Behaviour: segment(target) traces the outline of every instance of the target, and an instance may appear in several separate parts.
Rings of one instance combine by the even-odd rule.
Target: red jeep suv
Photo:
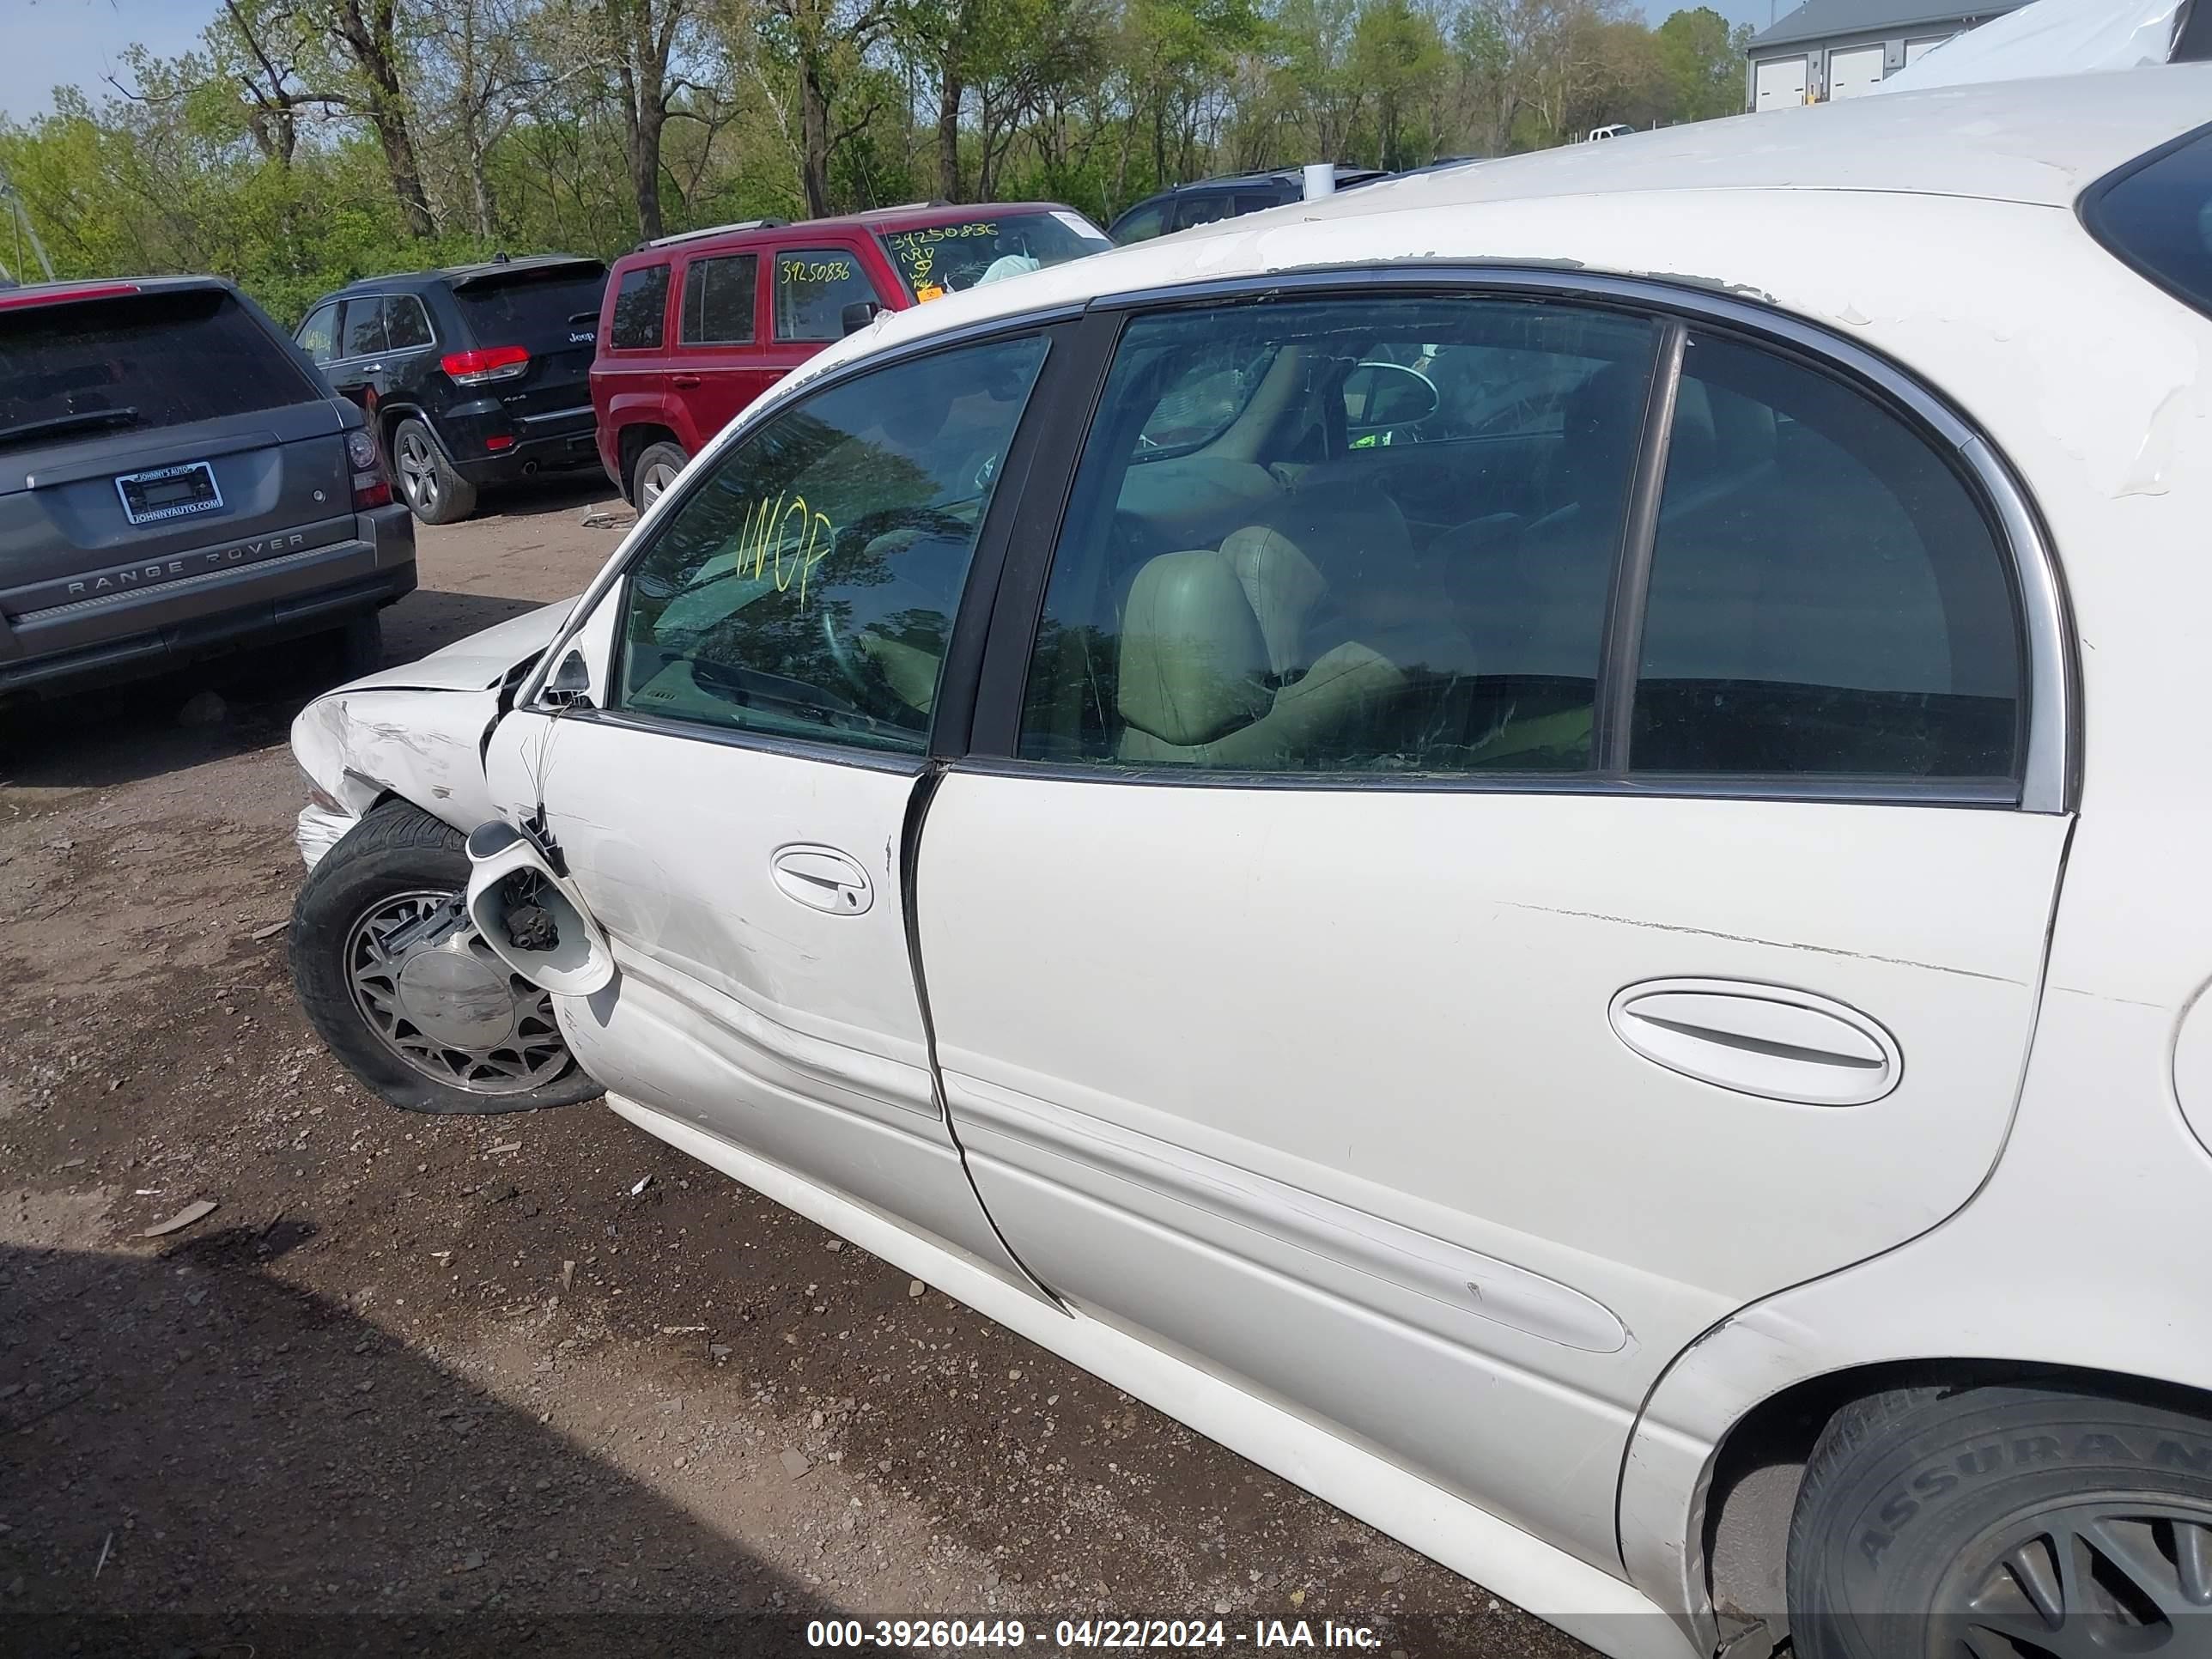
[[[687,462],[763,390],[878,309],[902,309],[952,291],[1109,248],[1107,236],[1081,214],[1050,203],[909,206],[794,223],[766,219],[659,239],[616,262],[607,285],[590,380],[599,456],[610,477],[641,510],[655,500]]]

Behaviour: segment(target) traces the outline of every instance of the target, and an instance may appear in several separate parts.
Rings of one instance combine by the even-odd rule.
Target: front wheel
[[[387,1103],[410,1111],[488,1115],[564,1105],[595,1097],[602,1092],[570,1055],[556,1024],[550,994],[514,974],[486,945],[465,917],[463,900],[471,868],[460,832],[404,802],[390,801],[371,811],[316,865],[297,899],[290,933],[290,961],[296,992],[311,1024],[355,1076]]]
[[[1793,1650],[1804,1659],[2106,1659],[2156,1653],[2180,1659],[2212,1659],[2212,1419],[2154,1396],[2008,1385],[1895,1390],[1850,1406],[1827,1426],[1809,1462],[1791,1523],[1787,1565]]]

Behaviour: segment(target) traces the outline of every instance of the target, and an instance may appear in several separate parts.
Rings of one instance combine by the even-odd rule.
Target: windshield
[[[35,436],[91,436],[103,427],[159,428],[314,401],[320,394],[290,355],[226,291],[210,288],[151,292],[0,312],[0,433],[18,432],[18,441]]]
[[[879,233],[913,298],[920,301],[1106,250],[1112,246],[1103,232],[1079,214],[1064,209],[959,220],[943,224]]]

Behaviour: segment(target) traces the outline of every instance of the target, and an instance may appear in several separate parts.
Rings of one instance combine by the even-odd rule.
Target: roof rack
[[[663,247],[702,238],[725,234],[786,227],[790,221],[775,217],[765,217],[700,228],[650,240],[639,245],[641,249]]]

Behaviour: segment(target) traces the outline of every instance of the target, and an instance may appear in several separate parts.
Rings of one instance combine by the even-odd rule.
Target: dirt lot
[[[146,1654],[802,1651],[806,1617],[1222,1615],[1232,1648],[1255,1617],[1376,1626],[1386,1652],[1564,1656],[1582,1651],[1554,1632],[592,1106],[542,1115],[449,1120],[395,1114],[356,1087],[307,1031],[291,999],[281,933],[301,872],[289,835],[302,788],[284,739],[315,666],[236,665],[0,717],[0,1653]],[[421,537],[422,590],[386,616],[389,655],[399,661],[581,586],[618,537],[580,523],[599,493],[571,488],[491,504],[485,518]],[[220,1207],[168,1237],[141,1235],[201,1198]]]

